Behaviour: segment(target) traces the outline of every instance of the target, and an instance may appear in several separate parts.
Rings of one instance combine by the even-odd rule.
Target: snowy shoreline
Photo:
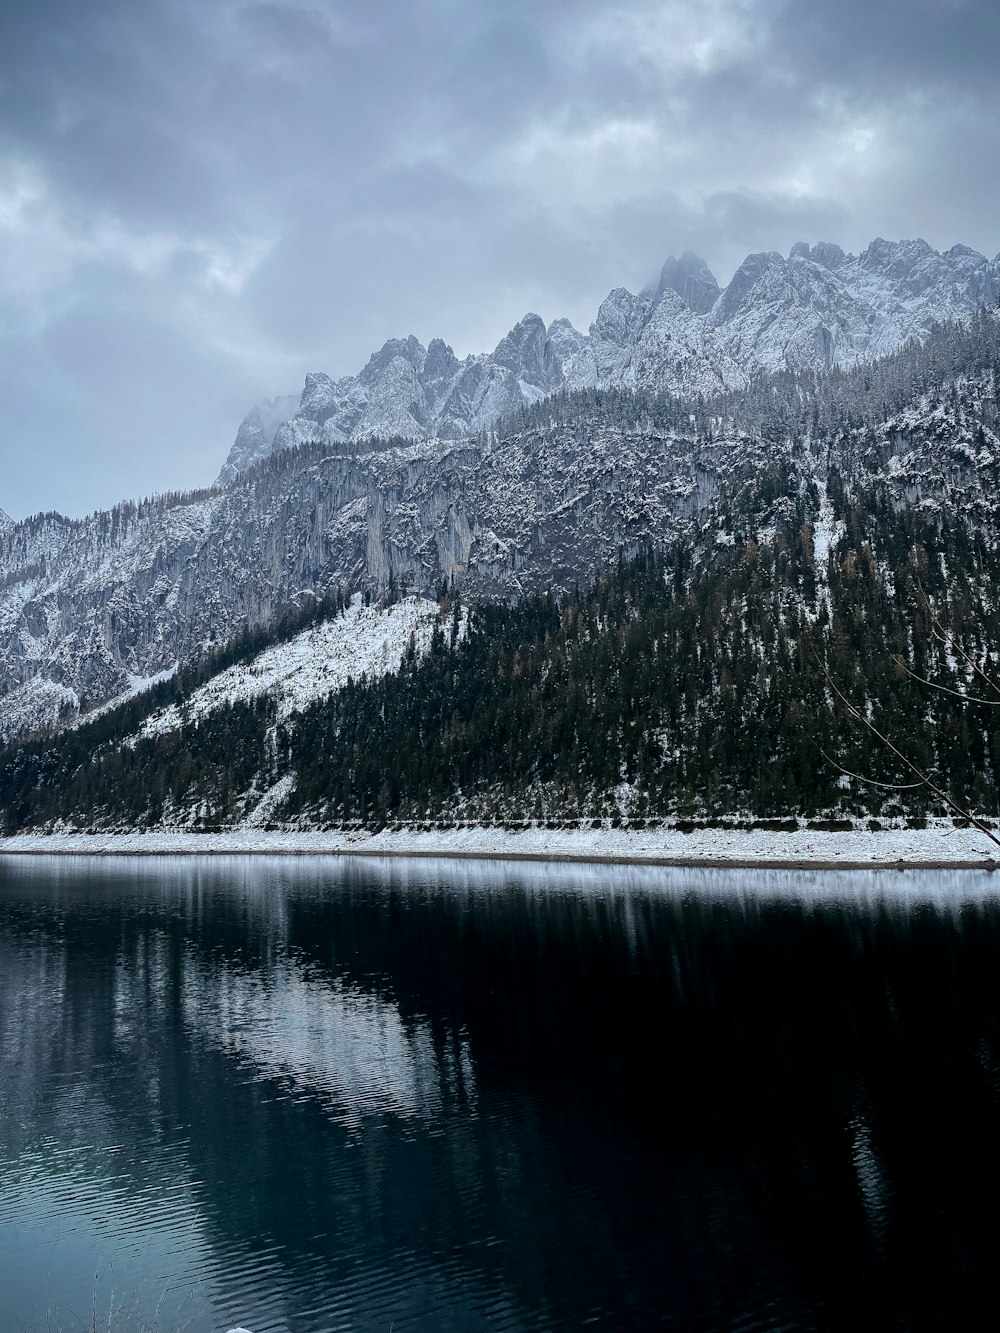
[[[552,830],[533,828],[515,831],[487,827],[433,831],[320,832],[237,829],[221,833],[143,832],[110,834],[62,833],[0,837],[0,855],[176,856],[183,855],[272,855],[414,857],[657,865],[681,867],[777,869],[1000,869],[995,848],[981,833],[944,822],[921,829],[826,831],[804,828],[789,832],[733,829],[659,830],[584,829]]]

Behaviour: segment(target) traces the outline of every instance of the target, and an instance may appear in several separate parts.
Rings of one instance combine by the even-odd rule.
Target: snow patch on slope
[[[817,481],[820,503],[818,516],[814,530],[814,559],[821,571],[825,571],[830,551],[843,534],[844,528],[843,522],[835,519],[829,497],[825,477]]]
[[[86,723],[99,716],[111,711],[152,688],[156,685],[172,678],[178,669],[179,664],[175,662],[171,667],[147,676],[126,673],[128,689],[100,706],[80,715],[77,721],[78,725]]]
[[[79,706],[79,698],[75,691],[60,683],[37,675],[0,697],[0,741],[4,742],[17,736],[35,733],[54,725],[63,711],[76,710]]]
[[[421,597],[408,597],[386,609],[365,606],[358,594],[343,615],[302,632],[287,642],[266,649],[249,663],[232,666],[199,687],[181,709],[176,704],[160,710],[147,719],[138,735],[146,738],[179,729],[183,720],[196,721],[219,708],[271,694],[277,698],[279,717],[283,719],[356,679],[381,676],[397,670],[412,638],[418,655],[428,648],[439,611],[437,603]]]
[[[296,785],[296,778],[294,774],[288,774],[280,779],[266,791],[264,795],[242,821],[241,827],[249,829],[256,828],[263,828],[270,823],[275,813],[285,800],[290,796]]]
[[[176,663],[171,667],[150,675],[143,676],[129,673],[128,678],[130,690],[130,697],[144,692],[158,684],[170,679],[176,673],[177,667]]]

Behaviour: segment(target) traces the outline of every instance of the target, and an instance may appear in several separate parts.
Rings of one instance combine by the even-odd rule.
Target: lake
[[[295,858],[5,858],[0,859],[0,1330],[112,1329],[318,1333],[322,1330],[566,1330],[993,1329],[1000,1277],[1000,879],[976,873],[796,873]]]

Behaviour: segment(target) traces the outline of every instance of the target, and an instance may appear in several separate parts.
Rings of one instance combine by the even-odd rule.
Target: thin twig
[[[930,617],[938,639],[947,646],[951,647],[967,664],[978,677],[1000,697],[1000,685],[986,674],[957,641],[954,635],[945,629],[933,608],[920,580],[919,574],[915,573],[914,577],[925,609]]]
[[[885,783],[847,769],[836,760],[827,754],[821,747],[817,745],[819,752],[828,763],[839,770],[842,774],[877,788],[894,791],[905,791],[916,790],[927,786],[926,778],[912,784],[890,783]]]
[[[896,654],[893,658],[894,663],[903,669],[907,675],[916,681],[938,691],[943,692],[958,698],[967,703],[979,704],[989,707],[1000,707],[1000,699],[992,700],[968,695],[962,692],[920,676],[910,668],[901,655]]]
[[[1000,849],[1000,840],[981,819],[961,806],[946,792],[935,784],[929,776],[921,771],[904,753],[846,698],[836,685],[828,669],[824,663],[823,668],[828,683],[836,696],[844,706],[849,716],[863,725],[893,753],[920,781],[919,785],[925,786],[942,800],[955,814],[971,823]]]

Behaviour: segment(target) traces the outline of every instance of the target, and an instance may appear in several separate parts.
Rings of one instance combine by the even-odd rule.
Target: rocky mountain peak
[[[811,248],[807,242],[801,241],[792,246],[789,256],[790,260],[799,259],[808,261],[829,269],[836,269],[846,258],[845,251],[837,244],[826,242],[820,242]]]
[[[714,323],[721,324],[735,316],[765,272],[774,265],[781,265],[785,262],[779,252],[757,252],[748,256],[737,270],[727,288],[722,292],[712,308],[711,316]]]
[[[859,258],[862,266],[883,271],[935,252],[924,239],[919,238],[897,241],[889,241],[882,237],[876,237],[862,253]]]
[[[947,258],[936,251],[922,238],[892,242],[877,237],[859,257],[859,267],[870,274],[877,275],[890,283],[897,295],[918,295],[940,281],[950,267]]]
[[[719,296],[720,290],[717,280],[703,259],[688,249],[679,259],[671,254],[664,263],[657,282],[643,290],[643,295],[650,295],[658,302],[668,290],[677,294],[697,314],[706,314]]]
[[[979,306],[1000,300],[1000,256],[991,261],[963,244],[939,254],[923,239],[893,241],[877,238],[859,255],[846,254],[835,242],[796,242],[787,258],[773,250],[748,255],[723,290],[702,258],[690,250],[667,258],[657,279],[636,295],[620,286],[606,296],[587,335],[563,319],[546,326],[537,314],[527,314],[490,352],[460,360],[443,340],[435,337],[426,350],[416,337],[388,340],[358,375],[335,381],[320,373],[308,375],[300,403],[277,400],[247,415],[219,480],[224,484],[271,451],[316,439],[335,446],[374,436],[461,439],[489,428],[501,417],[558,390],[597,387],[647,388],[658,392],[708,394],[742,385],[750,375],[788,368],[822,370],[889,353],[913,338],[924,338],[937,321],[967,319]]]
[[[426,384],[433,384],[449,379],[457,373],[461,364],[451,347],[440,338],[435,338],[430,341],[424,362],[422,378]]]
[[[575,328],[569,319],[561,318],[551,322],[546,331],[547,338],[554,352],[564,364],[573,356],[585,347],[588,340],[586,335]]]
[[[544,392],[556,389],[561,381],[561,360],[548,340],[546,327],[541,317],[534,313],[528,313],[498,344],[491,357],[493,363],[510,371],[519,382],[530,385]]]
[[[225,486],[254,461],[267,456],[272,450],[276,433],[280,426],[300,409],[301,398],[297,396],[286,396],[262,401],[245,416],[238,430],[236,439],[225,464],[217,479],[216,485]]]
[[[591,336],[624,347],[638,336],[654,304],[653,298],[642,294],[636,295],[624,288],[615,288],[604,300],[599,307],[596,320],[590,327]]]
[[[370,383],[397,358],[404,360],[417,371],[422,370],[426,357],[426,350],[416,337],[411,334],[405,339],[388,339],[378,352],[372,354],[368,363],[358,378],[364,383]]]

